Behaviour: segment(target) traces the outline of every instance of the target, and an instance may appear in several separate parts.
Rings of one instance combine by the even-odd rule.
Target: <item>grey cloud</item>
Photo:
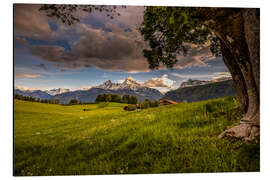
[[[128,6],[125,8],[119,8],[118,11],[121,15],[115,19],[116,22],[120,22],[122,24],[132,24],[132,26],[137,27],[139,27],[141,24],[143,20],[143,14],[145,7],[143,6]]]
[[[14,40],[15,40],[15,43],[19,43],[24,45],[28,45],[28,42],[25,38],[16,36]]]
[[[142,50],[147,47],[146,43],[142,39],[142,38],[136,29],[132,29],[132,32],[124,32],[123,28],[110,24],[106,24],[114,31],[110,32],[106,32],[102,30],[91,28],[93,27],[83,24],[79,25],[76,25],[76,33],[80,35],[79,39],[71,44],[71,52],[66,52],[64,48],[60,46],[44,46],[32,47],[31,51],[33,55],[38,56],[45,60],[55,62],[60,67],[70,69],[88,68],[94,66],[98,68],[109,70],[121,70],[129,72],[140,71],[149,71],[147,60],[143,57]],[[190,50],[186,56],[179,56],[179,61],[176,63],[175,68],[183,68],[193,66],[209,66],[205,61],[213,58],[208,45],[207,44],[203,46],[190,45]]]
[[[50,46],[48,45],[45,45],[41,46],[35,46],[30,48],[30,53],[31,51],[32,55],[41,57],[43,59],[48,61],[61,63],[62,62],[72,62],[77,59],[76,58],[72,53],[66,52],[65,51],[64,47],[59,46],[55,45]]]
[[[51,35],[51,31],[48,22],[48,18],[38,11],[40,5],[19,4],[15,4],[14,7],[14,33],[18,35],[21,35],[33,38],[34,39],[48,39]]]
[[[138,29],[143,19],[143,13],[144,7],[130,7],[119,9],[121,16],[118,17],[110,21],[101,15],[101,14],[96,17],[104,23],[107,28],[112,30],[112,32],[106,32],[100,29],[95,29],[89,25],[78,23],[70,27],[60,24],[57,31],[51,31],[48,22],[53,19],[48,19],[45,15],[38,11],[39,5],[14,5],[14,28],[15,34],[26,36],[35,39],[52,41],[56,39],[63,39],[68,40],[72,50],[68,52],[63,47],[55,45],[53,46],[31,46],[30,51],[32,55],[37,56],[47,61],[52,62],[61,69],[71,69],[88,68],[94,66],[98,68],[109,70],[122,70],[128,72],[145,71],[149,71],[147,60],[143,57],[142,50],[148,45],[144,42]],[[189,45],[192,47],[187,57],[179,56],[179,61],[176,63],[175,68],[182,68],[196,65],[197,66],[208,66],[201,57],[211,57],[210,49],[206,46],[202,47]],[[71,39],[71,37],[78,36],[80,39]],[[124,31],[127,27],[131,30],[128,32]],[[90,15],[84,14],[83,17],[85,18]]]
[[[44,70],[47,70],[47,68],[45,64],[41,63],[38,65],[35,66],[38,67]]]
[[[182,68],[194,66],[208,66],[208,63],[207,65],[206,61],[216,59],[212,54],[209,47],[209,43],[204,44],[206,45],[198,45],[188,44],[187,46],[190,48],[187,55],[185,56],[179,56],[178,59],[179,59],[177,63],[175,65],[176,68]]]
[[[95,66],[98,68],[110,70],[138,71],[147,71],[148,65],[146,60],[142,54],[142,50],[144,46],[138,42],[139,37],[134,29],[133,32],[134,32],[133,36],[129,34],[121,33],[121,27],[114,27],[114,32],[105,32],[102,30],[98,30],[84,24],[75,27],[78,28],[77,33],[82,36],[76,41],[71,44],[71,52],[66,52],[64,48],[60,46],[40,46],[32,47],[30,51],[31,51],[32,55],[38,56],[45,60],[56,63],[60,67],[71,69],[84,68]]]

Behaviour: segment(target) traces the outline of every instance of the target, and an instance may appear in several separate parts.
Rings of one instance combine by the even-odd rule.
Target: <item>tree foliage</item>
[[[28,96],[24,96],[19,94],[15,94],[14,97],[15,99],[27,101],[36,102],[45,103],[54,104],[58,104],[60,103],[59,99],[51,99],[47,100],[47,99],[36,98]]]
[[[76,99],[71,99],[69,103],[70,105],[74,105],[79,104],[78,100]]]
[[[99,94],[96,99],[95,101],[98,102],[114,102],[130,104],[137,104],[138,102],[138,98],[135,96],[134,96],[127,94],[123,95],[122,99],[121,96],[117,94]]]
[[[117,7],[117,6],[96,5],[80,5],[62,4],[43,4],[39,9],[39,11],[41,11],[45,13],[48,17],[54,17],[60,20],[64,23],[70,25],[74,24],[76,22],[80,22],[80,20],[78,17],[78,12],[86,12],[90,13],[94,11],[107,13],[105,15],[111,19],[112,19],[116,16],[120,16],[120,13],[116,11]],[[120,6],[123,8],[126,6]]]
[[[112,100],[110,101],[115,102],[119,102],[120,103],[122,101],[121,96],[120,96],[116,94],[111,94],[111,96]]]
[[[152,102],[151,100],[147,98],[146,100],[145,98],[145,101],[141,103],[141,109],[146,109],[150,107],[158,107],[158,101],[156,101]]]
[[[201,22],[200,18],[196,17],[195,15],[198,8],[182,7],[147,7],[144,13],[144,20],[140,29],[141,34],[143,35],[145,41],[147,41],[150,49],[144,49],[143,52],[144,55],[147,59],[149,64],[149,68],[154,69],[158,69],[160,65],[164,65],[168,68],[173,68],[173,66],[179,59],[179,55],[185,55],[187,54],[191,44],[203,45],[208,41],[212,42],[211,43],[210,49],[216,56],[220,55],[218,39],[215,36],[207,27],[206,25]]]
[[[126,94],[122,96],[122,102],[127,103],[128,103],[130,97],[129,96],[131,95]]]

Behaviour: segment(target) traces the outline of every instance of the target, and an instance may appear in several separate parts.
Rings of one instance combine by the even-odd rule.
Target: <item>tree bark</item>
[[[246,113],[248,109],[248,98],[247,89],[243,75],[240,68],[239,67],[237,62],[232,55],[229,50],[225,45],[225,44],[221,42],[221,50],[223,57],[222,57],[225,64],[230,72],[231,73],[233,82],[235,87],[238,100],[238,107],[243,111]]]
[[[240,108],[244,109],[246,113],[238,125],[227,130],[220,134],[218,138],[237,138],[242,140],[259,142],[260,136],[260,116],[259,118],[260,106],[260,69],[259,38],[260,40],[259,31],[259,20],[260,16],[259,9],[252,8],[242,9],[210,8],[210,9],[199,9],[200,16],[203,17],[205,23],[215,34],[220,39],[221,45],[221,49],[224,62],[231,73],[236,89]]]
[[[246,113],[238,125],[227,130],[218,136],[220,138],[227,138],[233,137],[241,139],[247,141],[253,141],[258,142],[260,137],[259,136],[260,132],[259,109],[260,104],[259,95],[259,72],[260,74],[259,65],[260,64],[259,53],[259,13],[257,13],[258,9],[244,9],[237,15],[235,15],[234,20],[232,20],[231,26],[232,28],[224,34],[224,30],[220,33],[223,37],[223,41],[229,49],[242,73],[246,87],[248,100],[248,107]],[[224,54],[226,60],[226,55]]]

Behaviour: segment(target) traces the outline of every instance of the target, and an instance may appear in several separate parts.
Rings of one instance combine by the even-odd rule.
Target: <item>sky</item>
[[[136,6],[128,6],[125,8],[117,7],[117,11],[121,15],[111,19],[103,12],[92,11],[92,13],[78,12],[75,14],[81,21],[70,26],[64,24],[58,19],[47,17],[44,13],[38,10],[41,5],[21,4],[14,4],[14,80],[15,86],[27,89],[36,89],[47,90],[55,88],[67,88],[73,90],[90,88],[98,85],[108,80],[120,83],[130,76],[137,81],[149,87],[155,88],[163,92],[178,88],[182,82],[190,79],[207,80],[228,75],[228,71],[221,58],[212,57],[208,44],[201,46],[193,45],[187,56],[180,56],[173,69],[169,69],[149,70],[146,58],[143,57],[142,50],[148,46],[138,30],[143,20],[144,7]]]

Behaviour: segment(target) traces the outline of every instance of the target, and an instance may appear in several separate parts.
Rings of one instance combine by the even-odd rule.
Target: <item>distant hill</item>
[[[185,101],[189,102],[200,101],[211,99],[228,96],[235,95],[235,89],[232,80],[226,80],[228,81],[223,81],[207,84],[202,85],[179,88],[175,90],[167,92],[163,97],[162,99],[169,99],[175,101]]]
[[[53,96],[44,91],[38,90],[32,90],[34,91],[26,90],[24,91],[19,89],[15,89],[14,92],[14,94],[17,94],[25,96],[32,97],[38,99],[38,98],[43,99],[51,99]]]

